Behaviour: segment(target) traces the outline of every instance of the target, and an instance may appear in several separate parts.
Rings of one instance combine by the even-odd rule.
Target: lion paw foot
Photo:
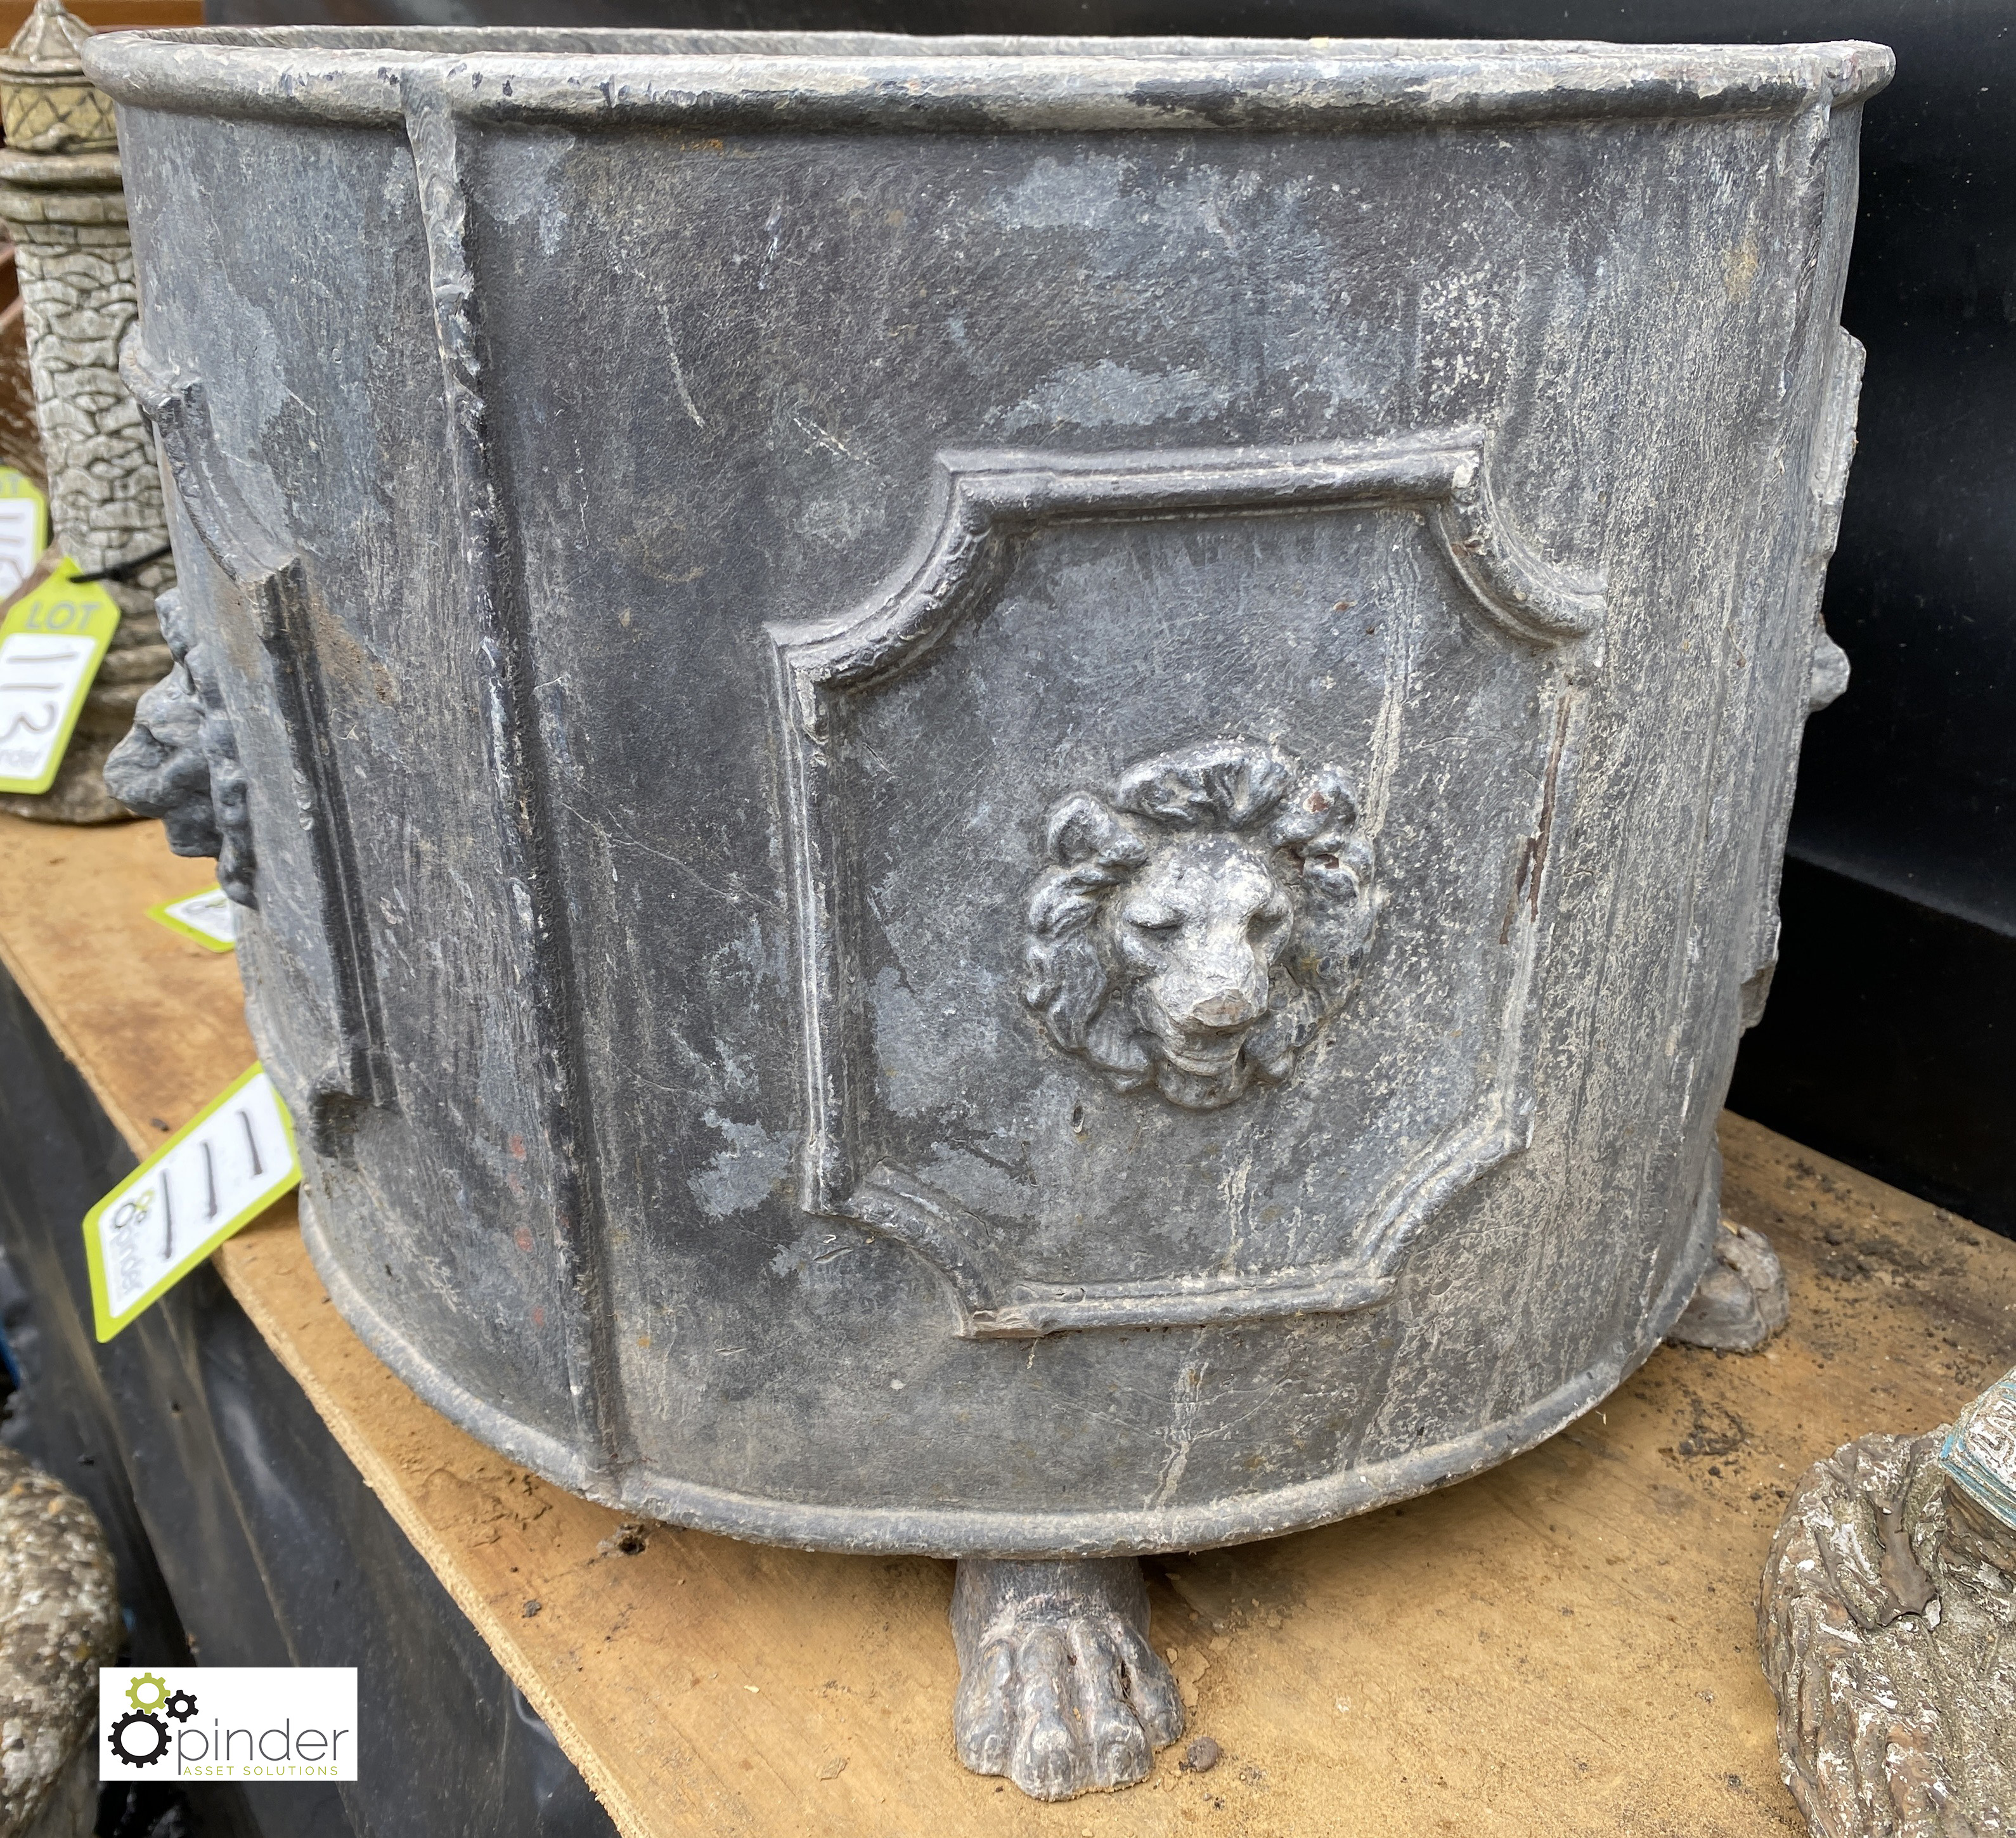
[[[1762,1234],[1726,1221],[1717,1234],[1714,1258],[1683,1314],[1666,1337],[1673,1342],[1715,1350],[1746,1353],[1757,1350],[1786,1325],[1789,1314],[1788,1294],[1781,1264],[1769,1241]]]
[[[1175,1741],[1183,1731],[1183,1711],[1174,1678],[1147,1642],[1148,1603],[1137,1562],[1127,1559],[1053,1562],[960,1561],[952,1614],[962,1674],[954,1723],[958,1758],[974,1773],[1006,1775],[1026,1794],[1049,1801],[1125,1786],[1147,1777],[1156,1749]]]

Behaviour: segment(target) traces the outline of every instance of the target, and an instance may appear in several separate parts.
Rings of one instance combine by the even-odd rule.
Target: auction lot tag
[[[139,1780],[358,1780],[358,1749],[357,1670],[353,1667],[225,1667],[168,1664],[156,1671],[125,1665],[99,1670],[99,1780],[103,1782]]]
[[[108,1341],[231,1236],[298,1184],[300,1175],[290,1119],[262,1068],[256,1065],[87,1213],[84,1229],[97,1339]]]
[[[74,584],[75,564],[66,559],[47,582],[13,605],[0,625],[0,791],[29,794],[45,792],[54,780],[85,698],[119,622],[120,610],[101,584]]]
[[[236,939],[236,907],[218,886],[214,885],[193,894],[147,908],[148,916],[212,950],[225,953],[234,949]]]
[[[11,595],[34,569],[46,543],[47,510],[44,495],[30,478],[13,467],[0,467],[0,601]]]

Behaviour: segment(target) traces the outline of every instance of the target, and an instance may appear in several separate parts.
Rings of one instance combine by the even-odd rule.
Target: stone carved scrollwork
[[[171,850],[180,855],[217,857],[219,885],[229,898],[245,906],[257,906],[254,887],[255,860],[250,831],[246,783],[234,733],[206,646],[193,640],[182,611],[178,592],[171,589],[157,601],[163,633],[175,661],[172,671],[140,697],[131,731],[109,756],[104,769],[106,784],[123,804],[142,815],[162,820]]]
[[[1349,998],[1376,921],[1372,844],[1356,834],[1358,805],[1342,774],[1328,765],[1305,770],[1269,746],[1226,740],[1143,761],[1122,773],[1107,795],[1072,795],[1050,812],[1045,839],[1053,863],[1039,876],[1028,901],[1024,999],[1053,1045],[1089,1061],[1120,1091],[1154,1089],[1181,1108],[1210,1111],[1233,1102],[1252,1086],[1280,1084],[1319,1027]]]

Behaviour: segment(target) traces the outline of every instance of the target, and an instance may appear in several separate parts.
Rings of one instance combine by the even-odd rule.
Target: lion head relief
[[[1154,1086],[1171,1102],[1190,1109],[1212,1109],[1234,1101],[1251,1083],[1278,1084],[1289,1075],[1297,1053],[1345,1002],[1355,983],[1376,919],[1372,844],[1356,834],[1358,806],[1342,774],[1328,766],[1304,770],[1270,746],[1227,740],[1143,761],[1124,772],[1106,796],[1075,793],[1052,809],[1045,833],[1050,859],[1028,899],[1024,1000],[1050,1040],[1063,1051],[1086,1058],[1121,1091]]]

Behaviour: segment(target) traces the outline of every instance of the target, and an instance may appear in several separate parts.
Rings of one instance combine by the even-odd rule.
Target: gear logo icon
[[[128,1684],[126,1693],[127,1701],[134,1711],[147,1714],[157,1713],[161,1710],[169,1694],[166,1679],[151,1673],[140,1673]]]
[[[178,1689],[169,1696],[165,1706],[167,1715],[178,1723],[186,1722],[196,1714],[198,1706],[196,1698],[187,1691]]]
[[[169,1732],[160,1717],[150,1711],[135,1709],[117,1718],[106,1739],[117,1758],[131,1766],[144,1767],[159,1761],[170,1746]]]

